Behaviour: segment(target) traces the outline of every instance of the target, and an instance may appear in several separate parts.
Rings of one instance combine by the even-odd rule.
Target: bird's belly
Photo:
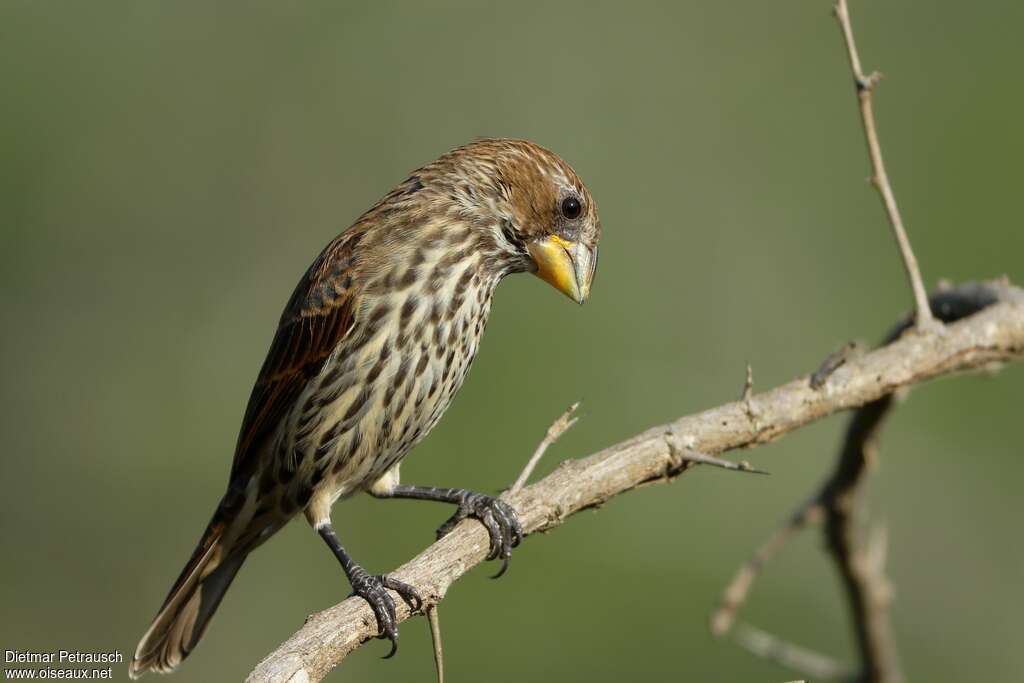
[[[358,354],[332,357],[304,392],[296,410],[287,418],[278,443],[278,466],[295,466],[286,501],[299,509],[308,505],[328,509],[335,500],[366,488],[396,465],[437,423],[463,382],[475,355],[488,311],[487,304],[474,295],[466,305],[433,325],[426,310],[420,326],[410,325],[407,335],[385,328],[361,346]],[[319,517],[327,512],[322,510],[313,515]]]

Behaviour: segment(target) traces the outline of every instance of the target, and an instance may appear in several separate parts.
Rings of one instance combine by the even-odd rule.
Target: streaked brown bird
[[[372,605],[383,637],[390,638],[394,655],[398,638],[395,605],[387,590],[393,589],[414,609],[422,603],[414,587],[389,577],[369,575],[345,550],[331,525],[330,514],[334,501],[363,490],[378,498],[409,498],[453,503],[457,510],[438,530],[439,538],[468,516],[480,520],[490,534],[489,559],[502,559],[501,574],[523,533],[514,509],[497,498],[461,489],[400,485],[400,461],[435,425],[462,384],[477,351],[496,285],[510,273],[532,272],[580,304],[587,300],[596,265],[601,228],[593,198],[574,171],[558,155],[525,140],[489,139],[459,147],[416,171],[329,244],[306,271],[288,302],[245,411],[226,492],[194,552],[138,646],[128,672],[134,679],[147,671],[170,672],[193,650],[246,556],[301,511],[338,558],[354,592]]]

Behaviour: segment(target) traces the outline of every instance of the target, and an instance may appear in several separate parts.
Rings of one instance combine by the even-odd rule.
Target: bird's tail
[[[173,586],[153,622],[140,641],[128,671],[130,678],[135,679],[148,671],[168,673],[174,670],[188,655],[202,636],[210,620],[248,553],[248,549],[238,552],[229,547],[224,537],[227,525],[219,510],[211,521],[194,552]]]

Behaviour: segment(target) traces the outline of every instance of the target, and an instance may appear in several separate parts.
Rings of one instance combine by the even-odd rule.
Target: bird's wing
[[[266,359],[251,393],[239,435],[231,475],[232,479],[244,469],[262,444],[274,431],[300,394],[309,379],[318,374],[327,358],[351,329],[355,323],[354,287],[356,263],[354,251],[361,235],[360,231],[348,231],[331,242],[313,263],[297,286],[284,311]]]

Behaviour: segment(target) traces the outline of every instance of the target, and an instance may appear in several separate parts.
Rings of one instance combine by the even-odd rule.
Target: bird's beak
[[[588,298],[597,260],[597,247],[592,250],[581,243],[570,241],[556,235],[552,235],[530,243],[528,249],[537,266],[536,275],[578,303],[583,304]]]

